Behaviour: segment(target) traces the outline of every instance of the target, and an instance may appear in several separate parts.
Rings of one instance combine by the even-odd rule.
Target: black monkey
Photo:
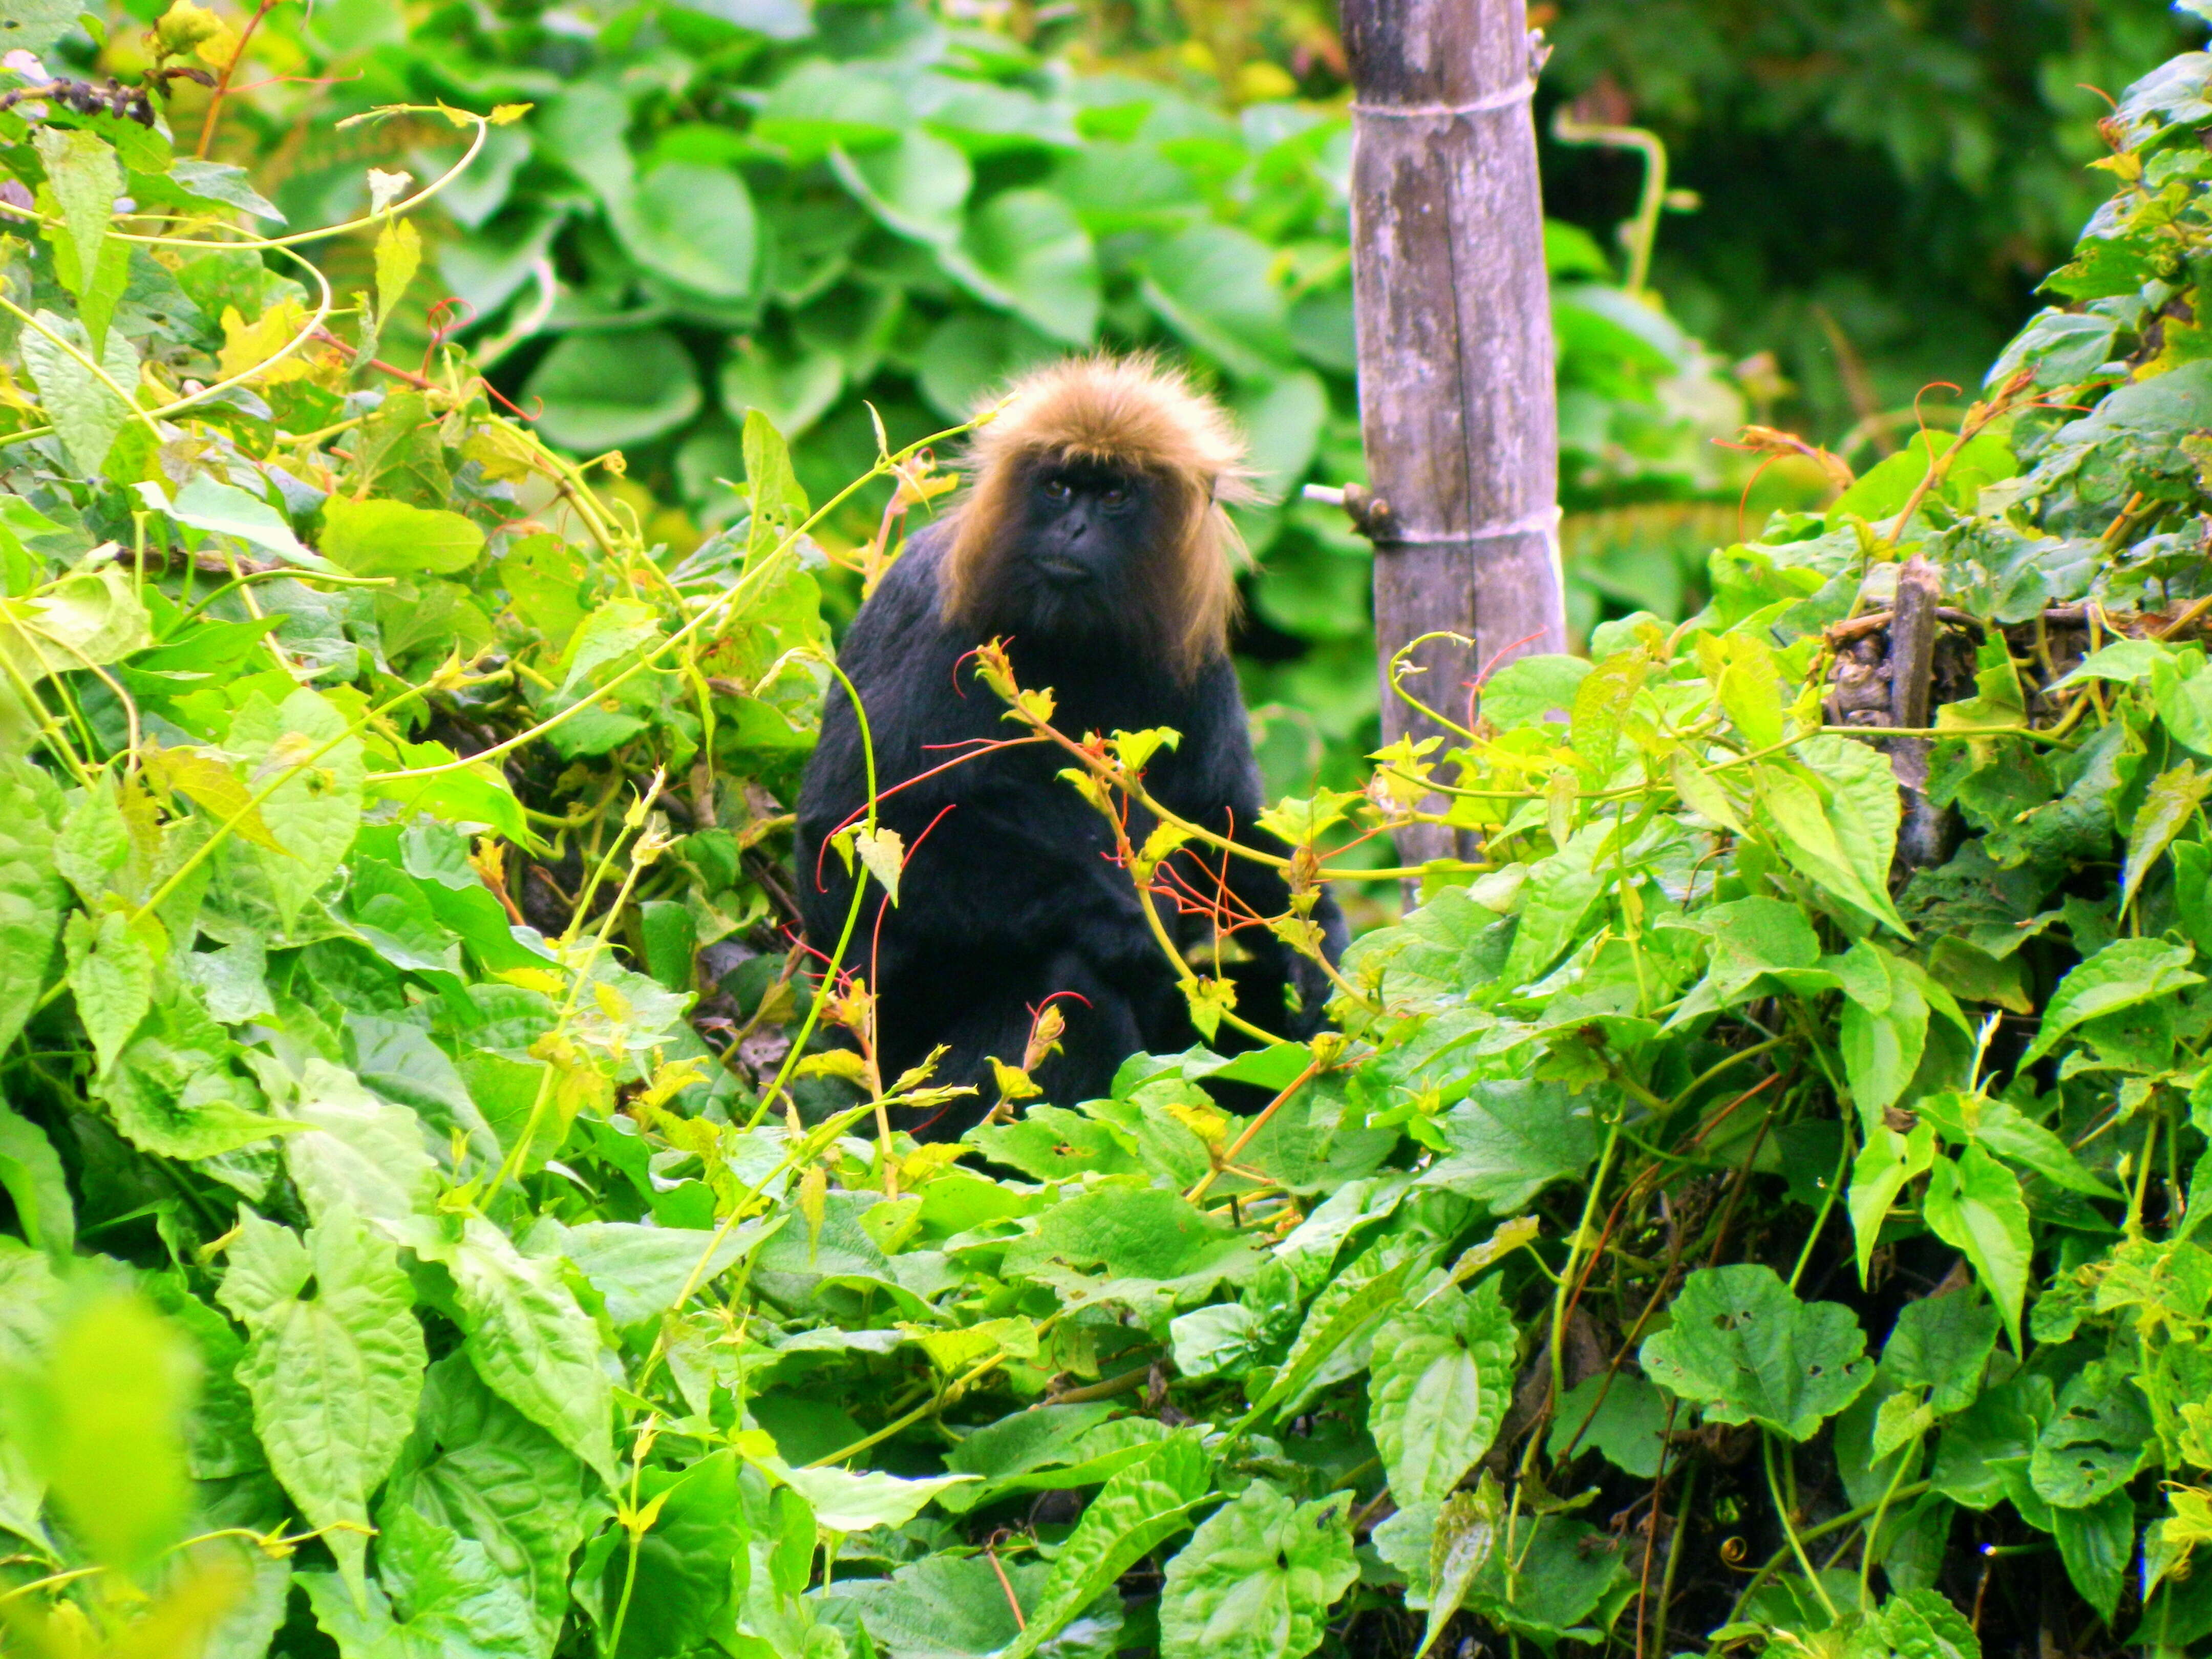
[[[897,830],[909,854],[895,908],[872,885],[846,963],[877,991],[878,1056],[886,1081],[945,1043],[934,1083],[975,1083],[980,1094],[930,1123],[925,1133],[958,1133],[995,1097],[988,1057],[1018,1065],[1036,1009],[1060,992],[1065,1047],[1035,1074],[1049,1099],[1064,1104],[1105,1094],[1119,1062],[1136,1051],[1175,1052],[1195,1040],[1182,994],[1099,812],[1059,775],[1069,757],[1047,744],[1006,750],[947,767],[975,742],[1019,737],[1002,701],[977,679],[970,653],[995,636],[1006,640],[1019,684],[1055,694],[1054,726],[1071,735],[1171,726],[1182,738],[1146,766],[1146,787],[1170,811],[1267,851],[1287,850],[1256,826],[1261,783],[1225,635],[1236,598],[1223,499],[1241,495],[1241,445],[1219,408],[1150,362],[1100,357],[1065,362],[1032,374],[974,443],[971,490],[953,516],[917,534],[848,631],[840,661],[864,702],[877,759],[881,822]],[[825,953],[835,946],[851,904],[851,878],[828,837],[860,817],[867,797],[859,729],[848,696],[833,685],[798,809],[798,887],[810,942]],[[1238,933],[1253,959],[1240,979],[1238,1013],[1290,1036],[1316,1030],[1328,988],[1320,969],[1261,928]],[[1232,858],[1227,873],[1235,896],[1264,917],[1287,908],[1286,883],[1268,866]],[[1341,912],[1325,891],[1312,911],[1333,962],[1346,941]],[[1188,939],[1200,925],[1161,904],[1168,931]],[[1202,891],[1219,878],[1187,862],[1183,871]],[[1139,846],[1152,826],[1139,809],[1128,827]]]

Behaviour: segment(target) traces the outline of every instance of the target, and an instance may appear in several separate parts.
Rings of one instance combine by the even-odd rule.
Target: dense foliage
[[[1711,605],[1678,627],[1638,617],[1495,676],[1449,743],[1383,752],[1366,787],[1279,802],[1294,890],[1441,795],[1483,856],[1421,872],[1425,903],[1346,956],[1333,1034],[1311,1044],[1131,1058],[1109,1100],[1023,1108],[1024,1057],[1006,1056],[1004,1110],[961,1146],[917,1146],[892,1121],[933,1085],[874,1071],[859,953],[813,963],[778,939],[787,797],[830,664],[812,532],[836,520],[757,410],[739,432],[744,511],[687,557],[656,552],[604,459],[580,466],[500,415],[458,353],[397,373],[375,363],[421,261],[403,181],[371,179],[372,286],[339,308],[307,264],[235,227],[264,205],[236,169],[177,157],[162,131],[66,86],[0,109],[0,198],[23,233],[0,246],[0,1520],[5,1641],[36,1653],[811,1658],[1407,1652],[1473,1638],[1662,1654],[1686,1641],[1838,1654],[2195,1650],[2210,1636],[2212,1260],[2192,1236],[2206,1206],[2212,678],[2203,659],[2212,356],[2197,343],[2212,233],[2212,57],[2189,54],[2141,82],[2108,126],[2117,188],[1958,440],[1933,436],[1711,561]],[[1118,815],[1164,734],[1056,732],[1050,696],[983,656],[1015,739],[1064,744],[1071,783]],[[1892,600],[1911,556],[1942,582],[1930,726],[1885,738]],[[939,489],[916,422],[861,459],[911,509]],[[1173,823],[1123,859],[1147,885],[1205,842]],[[1218,959],[1182,964],[1194,1013],[1235,1026]],[[412,109],[483,151],[520,116]],[[848,850],[895,892],[903,848],[864,823]],[[1889,756],[1927,743],[1927,804],[1905,818]],[[896,514],[852,562],[896,554]]]
[[[529,120],[496,133],[481,163],[425,216],[427,278],[457,302],[441,314],[555,443],[586,455],[619,446],[653,499],[684,510],[650,520],[650,535],[676,545],[737,515],[743,416],[757,408],[793,442],[801,483],[820,498],[865,468],[875,453],[870,406],[897,433],[967,419],[978,396],[1009,371],[1072,348],[1159,346],[1205,365],[1247,426],[1269,508],[1242,518],[1255,556],[1244,654],[1253,702],[1272,708],[1263,758],[1284,787],[1310,784],[1318,757],[1347,782],[1375,728],[1367,547],[1334,512],[1296,500],[1299,483],[1361,481],[1347,242],[1349,118],[1341,100],[1305,101],[1285,70],[1257,54],[1228,85],[1065,21],[1024,32],[949,5],[680,4],[675,0],[591,11],[549,4],[404,6],[341,3],[270,9],[250,40],[219,153],[246,163],[295,222],[317,225],[360,211],[364,164],[428,175],[451,164],[453,134],[434,118],[333,132],[328,118],[389,103],[537,101]],[[1561,225],[1553,237],[1577,629],[1609,609],[1686,613],[1716,514],[1584,517],[1625,503],[1735,501],[1737,458],[1712,446],[1743,417],[1735,387],[1698,343],[1619,286],[1617,265],[1589,235]],[[883,498],[866,493],[822,528],[832,549],[866,539]],[[343,287],[368,280],[367,245],[325,260]],[[135,66],[137,30],[119,24],[100,63]],[[237,52],[236,20],[201,56],[214,64]],[[178,86],[189,131],[205,94]],[[852,586],[831,583],[832,610],[849,609]]]

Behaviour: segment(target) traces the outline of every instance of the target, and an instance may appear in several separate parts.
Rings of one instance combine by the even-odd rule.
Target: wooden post
[[[1362,426],[1374,505],[1363,521],[1376,542],[1375,598],[1385,741],[1442,733],[1391,691],[1390,656],[1421,634],[1446,629],[1472,639],[1472,649],[1436,641],[1413,655],[1426,672],[1407,681],[1414,696],[1463,724],[1473,684],[1484,671],[1521,654],[1566,649],[1557,529],[1557,427],[1553,362],[1531,98],[1540,54],[1527,29],[1523,0],[1341,0],[1340,16],[1353,77],[1352,244]],[[1420,825],[1400,837],[1401,855],[1413,862],[1460,851],[1449,830]]]

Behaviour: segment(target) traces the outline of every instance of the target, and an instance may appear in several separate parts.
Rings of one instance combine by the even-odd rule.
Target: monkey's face
[[[1051,632],[1091,633],[1143,611],[1147,566],[1163,531],[1159,485],[1140,471],[1105,464],[1046,457],[1031,465],[1020,495],[1021,511],[1002,553],[1001,580],[1036,626]]]

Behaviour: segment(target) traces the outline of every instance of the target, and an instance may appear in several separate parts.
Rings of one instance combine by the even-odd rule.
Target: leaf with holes
[[[1264,1480],[1255,1480],[1208,1518],[1169,1565],[1159,1612],[1163,1659],[1302,1659],[1322,1640],[1327,1612],[1358,1576],[1347,1521],[1350,1493],[1298,1505]]]
[[[1673,1325],[1644,1341],[1639,1355],[1647,1375],[1675,1395],[1700,1406],[1709,1422],[1760,1424],[1799,1442],[1809,1438],[1822,1422],[1850,1404],[1866,1385],[1874,1368],[1864,1357],[1865,1334],[1849,1309],[1837,1303],[1802,1303],[1770,1267],[1741,1264],[1692,1272],[1672,1307]]]

